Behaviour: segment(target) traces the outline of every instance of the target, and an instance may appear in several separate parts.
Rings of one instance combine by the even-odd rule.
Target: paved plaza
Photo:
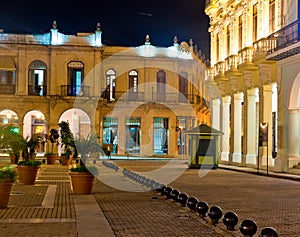
[[[110,162],[120,169],[115,170],[108,166],[104,166],[102,162],[97,161],[100,170],[100,174],[94,186],[93,195],[73,195],[67,168],[60,165],[42,165],[35,185],[23,185],[16,182],[13,186],[8,208],[0,210],[0,237],[13,236],[66,236],[91,237],[130,236],[134,237],[155,236],[243,236],[238,229],[243,219],[251,219],[256,222],[258,229],[255,236],[259,236],[260,230],[265,227],[272,227],[276,229],[279,236],[298,236],[300,232],[300,216],[299,212],[300,178],[296,175],[276,174],[270,173],[269,176],[252,174],[249,170],[242,170],[248,172],[240,172],[236,170],[230,170],[224,166],[214,170],[187,169],[186,160],[180,160],[172,166],[166,160],[110,160],[106,162]],[[234,231],[227,231],[221,219],[218,224],[213,225],[208,217],[201,218],[197,213],[164,196],[153,190],[148,189],[123,175],[123,168],[154,179],[166,181],[171,177],[168,186],[195,197],[200,201],[205,201],[211,206],[216,205],[220,207],[224,214],[229,211],[235,212],[240,219]]]

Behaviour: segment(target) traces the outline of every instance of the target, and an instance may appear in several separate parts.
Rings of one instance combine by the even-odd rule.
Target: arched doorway
[[[39,155],[43,156],[43,155],[45,151],[44,142],[43,142],[45,137],[46,131],[46,122],[44,114],[38,110],[34,110],[27,112],[24,117],[23,126],[23,134],[24,138],[26,138],[39,137],[40,141],[38,147],[36,147],[36,151],[37,155]]]
[[[59,123],[63,121],[68,121],[70,126],[71,131],[73,132],[74,136],[75,139],[82,138],[86,138],[90,135],[91,131],[91,121],[88,115],[85,111],[76,108],[72,108],[64,112],[61,116],[59,120]]]

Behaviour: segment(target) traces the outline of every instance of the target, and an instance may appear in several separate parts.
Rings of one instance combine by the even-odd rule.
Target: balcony
[[[64,96],[84,96],[86,97],[90,95],[90,87],[88,86],[81,86],[65,85],[61,85],[61,95]]]
[[[215,74],[214,76],[220,75],[224,75],[225,69],[225,62],[223,61],[218,62],[216,65],[215,63],[214,70]]]
[[[13,95],[15,94],[15,85],[11,84],[0,84],[0,94]]]
[[[239,65],[243,64],[252,63],[253,61],[253,47],[247,47],[243,48],[243,49],[239,51],[239,57],[238,55],[239,61]]]
[[[300,44],[296,44],[299,42],[299,33],[300,21],[298,20],[294,22],[285,27],[278,31],[270,35],[268,38],[269,41],[273,42],[273,43],[269,49],[267,58],[273,60],[280,60],[291,56],[300,53]]]
[[[30,85],[28,87],[28,95],[35,96],[46,96],[47,94],[47,86],[37,85],[38,86]]]
[[[233,71],[237,70],[238,60],[238,55],[232,55],[228,57],[225,60],[225,71]]]
[[[104,90],[101,97],[109,101],[116,100],[116,101],[133,102],[156,102],[161,103],[159,102],[168,103],[180,103],[201,104],[202,102],[202,98],[200,95],[192,94],[183,94],[179,92],[174,92],[158,93],[150,91],[148,92],[141,92],[119,91],[115,91],[111,95],[109,91]],[[113,98],[112,100],[109,98]]]
[[[273,39],[267,38],[263,38],[253,43],[253,58],[254,60],[262,57],[265,57],[269,51],[273,48],[276,43],[277,42]]]

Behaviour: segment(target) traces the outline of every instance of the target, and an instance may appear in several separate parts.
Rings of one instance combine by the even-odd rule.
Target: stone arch
[[[300,78],[300,74],[299,72],[295,79],[292,85],[289,98],[289,108],[292,109],[300,108]]]
[[[78,138],[87,138],[91,133],[91,120],[89,116],[84,110],[76,108],[72,108],[67,110],[62,113],[59,119],[59,123],[63,121],[68,121],[70,125],[70,128],[74,135],[75,139]]]

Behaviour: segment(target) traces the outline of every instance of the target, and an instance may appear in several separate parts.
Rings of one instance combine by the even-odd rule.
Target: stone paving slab
[[[76,220],[76,216],[73,197],[69,179],[66,183],[66,177],[68,177],[68,168],[60,166],[51,167],[44,164],[39,170],[37,179],[35,185],[23,185],[16,181],[12,188],[12,191],[7,209],[0,209],[0,237],[12,236],[16,237],[21,236],[31,237],[40,236],[46,237],[55,236],[68,236],[77,237]],[[55,174],[65,177],[64,180],[53,178]]]
[[[220,206],[225,214],[228,211],[233,211],[238,215],[239,219],[238,227],[243,219],[251,219],[255,221],[258,227],[257,237],[259,231],[265,227],[272,227],[276,229],[279,236],[290,236],[295,237],[300,236],[300,205],[299,201],[300,191],[300,181],[277,178],[227,170],[222,169],[218,169],[206,171],[195,169],[187,169],[179,178],[168,184],[168,186],[195,197],[200,201],[206,201],[210,206],[215,205]],[[121,167],[137,172],[145,172],[145,166],[147,170],[156,168],[162,166],[155,164],[158,162],[144,161],[136,161],[134,162],[122,160],[113,162]]]

